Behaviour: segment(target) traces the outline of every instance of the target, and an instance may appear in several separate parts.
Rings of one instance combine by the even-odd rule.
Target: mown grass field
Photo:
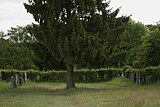
[[[150,85],[138,85],[131,82],[125,79],[122,79],[118,78],[108,82],[98,83],[80,83],[76,84],[77,88],[78,89],[74,89],[66,90],[65,88],[65,84],[63,83],[31,83],[31,82],[15,89],[10,89],[9,87],[9,83],[0,82],[0,107],[160,107],[160,82]]]

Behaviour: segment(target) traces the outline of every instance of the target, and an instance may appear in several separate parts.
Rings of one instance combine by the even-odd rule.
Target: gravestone
[[[28,82],[27,79],[28,81],[27,77],[27,73],[25,71],[24,76],[24,80],[26,84]]]
[[[21,86],[22,85],[24,81],[23,80],[23,74],[21,72],[19,75],[19,85]]]
[[[10,82],[10,87],[13,88],[14,88],[14,72],[12,70],[10,74],[11,74],[10,77],[11,75]]]
[[[141,84],[141,73],[138,73],[138,84]]]
[[[122,72],[121,75],[122,78],[126,77],[125,76],[125,72]]]
[[[134,77],[135,79],[134,74],[135,73],[131,73],[130,76],[130,80],[134,82]]]
[[[15,74],[14,79],[14,88],[17,88],[18,84],[18,76],[19,75]]]
[[[151,76],[146,76],[146,80],[145,78],[147,84],[150,84],[151,82]]]
[[[136,83],[139,84],[140,84],[140,73],[138,72],[135,73],[136,77]]]
[[[13,88],[14,88],[14,76],[11,76],[10,83],[10,87]]]
[[[27,77],[27,73],[26,72],[24,73],[14,73],[12,70],[11,72],[10,75],[11,73],[10,78],[11,76],[10,81],[10,87],[13,88],[17,88],[19,84],[20,87],[23,83],[27,83],[28,82],[27,79],[28,81]]]

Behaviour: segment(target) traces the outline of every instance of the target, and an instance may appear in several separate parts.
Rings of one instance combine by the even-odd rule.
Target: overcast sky
[[[25,9],[23,5],[24,2],[28,2],[28,0],[0,0],[0,30],[5,31],[5,32],[12,27],[14,27],[18,25],[26,25],[32,23],[34,21],[32,17],[32,15],[28,14]]]
[[[112,8],[115,9],[119,7],[122,7],[120,13],[120,15],[132,15],[132,18],[133,20],[141,22],[145,24],[154,24],[160,20],[160,12],[159,14],[160,6],[160,0],[111,0],[111,2],[110,7],[114,7]],[[23,3],[29,1],[27,0],[0,0],[0,30],[1,30],[6,32],[8,28],[9,29],[11,28],[9,27],[14,27],[17,25],[26,25],[31,23],[34,22],[32,15],[28,14],[24,8]]]

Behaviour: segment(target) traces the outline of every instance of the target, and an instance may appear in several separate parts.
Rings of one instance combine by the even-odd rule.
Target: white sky
[[[32,15],[28,14],[25,9],[23,4],[24,2],[28,2],[28,0],[0,0],[0,32],[1,30],[6,32],[6,31],[12,27],[14,27],[18,25],[26,25],[32,23],[34,21],[32,17]]]
[[[133,20],[141,22],[145,24],[154,24],[160,20],[160,12],[159,14],[160,6],[160,0],[111,0],[111,2],[110,7],[114,7],[112,8],[115,9],[119,7],[122,7],[120,13],[120,15],[132,15],[132,17],[131,17]],[[14,27],[17,25],[26,25],[31,23],[34,22],[32,15],[28,14],[24,8],[23,3],[23,2],[27,2],[29,0],[0,0],[0,30],[7,32],[6,31],[11,28],[9,27]]]

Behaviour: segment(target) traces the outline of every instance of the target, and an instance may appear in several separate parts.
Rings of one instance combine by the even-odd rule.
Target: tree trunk
[[[72,88],[76,88],[74,81],[74,77],[73,66],[72,65],[68,65],[67,63],[67,89]]]

